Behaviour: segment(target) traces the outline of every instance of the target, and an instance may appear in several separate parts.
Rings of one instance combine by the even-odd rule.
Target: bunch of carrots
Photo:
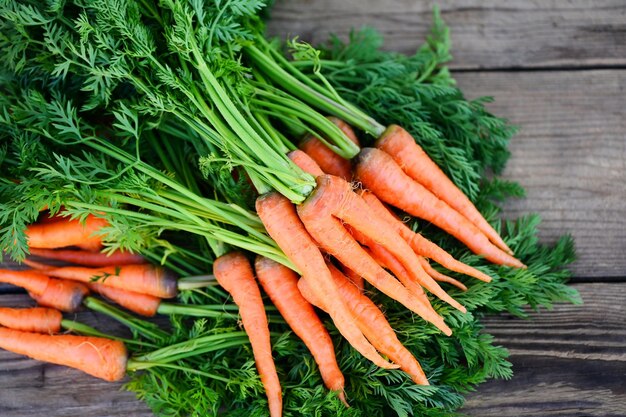
[[[455,259],[441,248],[406,226],[390,208],[396,208],[432,223],[458,239],[474,252],[497,264],[524,268],[522,264],[469,200],[429,158],[406,131],[398,126],[389,126],[372,148],[363,148],[354,160],[347,160],[335,153],[319,139],[309,135],[288,156],[300,169],[316,177],[317,188],[298,207],[276,191],[260,195],[256,201],[256,211],[267,232],[297,269],[293,270],[265,257],[257,256],[253,268],[246,255],[238,251],[220,256],[214,263],[214,277],[239,307],[243,325],[247,329],[260,377],[265,387],[272,417],[281,415],[281,388],[272,357],[270,335],[262,298],[255,277],[288,324],[307,346],[317,363],[325,385],[348,406],[344,390],[344,378],[337,363],[332,341],[314,307],[328,314],[340,332],[358,352],[378,366],[388,369],[399,368],[407,373],[416,384],[427,385],[428,379],[416,358],[401,344],[381,311],[364,293],[364,280],[448,335],[452,331],[431,305],[425,290],[464,313],[466,309],[446,293],[439,283],[450,284],[465,291],[465,284],[434,269],[429,260],[449,269],[486,282],[492,280],[488,275]],[[164,298],[177,296],[177,279],[164,269],[147,264],[142,257],[127,252],[101,253],[103,230],[108,224],[102,216],[90,215],[83,221],[45,216],[27,229],[30,254],[82,266],[52,266],[26,259],[34,271],[0,271],[0,281],[24,287],[39,304],[56,309],[1,310],[0,324],[6,327],[3,348],[39,359],[72,366],[108,380],[122,378],[126,354],[122,344],[102,339],[106,347],[97,347],[115,352],[115,371],[86,359],[79,363],[57,360],[79,356],[42,354],[49,337],[72,341],[68,346],[80,345],[86,340],[76,336],[34,336],[31,332],[54,334],[60,330],[60,311],[75,312],[89,292],[95,292],[138,314],[149,317],[157,314]],[[331,121],[358,147],[358,140],[352,128],[340,119],[330,117]]]

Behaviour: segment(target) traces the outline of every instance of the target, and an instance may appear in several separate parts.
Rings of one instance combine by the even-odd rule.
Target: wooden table
[[[582,306],[560,305],[524,321],[504,315],[487,319],[487,330],[510,351],[515,373],[512,381],[492,381],[481,386],[468,400],[462,411],[472,416],[626,416],[626,157],[626,6],[622,0],[512,1],[449,0],[440,2],[443,17],[452,30],[454,60],[450,67],[468,98],[491,94],[496,100],[490,109],[522,128],[511,144],[512,155],[504,177],[519,182],[527,189],[527,198],[507,203],[504,216],[513,217],[536,211],[544,218],[540,238],[548,244],[564,233],[571,233],[576,239],[579,260],[573,265],[574,283],[586,303]],[[105,383],[70,370],[33,361],[0,351],[0,415],[7,417],[44,416],[150,416],[149,410],[130,393],[119,391],[120,385]],[[387,48],[411,53],[423,40],[431,18],[430,3],[410,0],[297,0],[277,2],[270,30],[278,34],[299,34],[308,41],[322,42],[330,31],[344,37],[351,27],[369,25],[377,27],[385,36]],[[0,305],[18,305],[26,301],[23,295],[5,294],[0,295]],[[79,320],[99,326],[113,326],[90,313],[80,313]]]

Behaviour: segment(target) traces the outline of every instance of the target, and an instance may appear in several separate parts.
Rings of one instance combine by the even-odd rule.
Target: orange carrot
[[[307,135],[300,145],[300,149],[303,151],[315,161],[324,173],[337,176],[350,182],[352,175],[352,165],[350,161],[343,158],[334,152],[329,148],[320,140],[311,135]],[[347,137],[359,147],[359,142],[352,128],[345,122],[335,117],[328,117],[328,119],[338,126]]]
[[[242,322],[250,340],[258,372],[265,389],[268,400],[270,413],[272,417],[282,416],[282,397],[280,384],[271,352],[272,350],[269,328],[260,291],[255,281],[251,265],[245,256],[239,252],[232,252],[216,259],[213,266],[213,272],[219,284],[232,296],[235,303],[239,306]]]
[[[331,216],[319,215],[320,213],[309,212],[310,218],[306,219],[305,215],[303,219],[312,236],[320,245],[326,251],[337,258],[341,263],[354,271],[381,291],[402,304],[425,320],[432,323],[447,335],[451,335],[451,331],[438,314],[433,314],[432,310],[423,305],[422,301],[416,299],[404,286],[378,265],[350,235],[338,219]],[[322,296],[317,298],[324,299]]]
[[[465,217],[471,222],[493,243],[499,248],[512,255],[513,253],[500,236],[484,218],[469,199],[446,175],[439,167],[424,151],[410,134],[400,126],[390,125],[376,142],[375,146],[391,156],[408,176],[412,178]]]
[[[315,283],[314,288],[318,297],[328,301],[328,312],[340,333],[357,351],[380,367],[387,368],[395,367],[380,356],[358,328],[346,306],[341,301],[338,295],[336,286],[333,281],[322,254],[298,217],[294,205],[285,197],[277,193],[270,193],[260,196],[256,201],[256,210],[268,233],[288,257],[303,274],[310,276]]]
[[[432,259],[449,270],[465,274],[486,282],[491,282],[491,277],[476,269],[457,260],[444,250],[434,243],[419,234],[414,232],[410,229],[387,208],[375,195],[368,191],[360,190],[360,195],[378,216],[385,219],[409,244],[416,254]]]
[[[386,355],[396,363],[400,365],[400,369],[408,373],[414,382],[421,385],[429,385],[428,380],[419,363],[415,358],[401,343],[382,312],[369,298],[364,295],[335,268],[331,266],[331,273],[339,289],[341,297],[347,304],[354,315],[360,328],[377,349]],[[323,304],[311,294],[311,284],[306,276],[299,281],[298,286],[305,298],[311,298],[310,302],[315,305],[319,303],[318,307],[323,309]]]
[[[84,249],[93,251],[101,249],[102,245],[100,236],[93,234],[109,224],[106,220],[92,215],[88,215],[83,225],[79,220],[72,220],[66,219],[44,224],[35,224],[28,226],[26,233],[28,240],[29,248],[44,248],[48,249],[65,247],[70,246],[78,246]]]
[[[95,267],[104,266],[115,266],[144,263],[145,259],[139,255],[133,254],[129,252],[116,251],[110,254],[97,252],[93,252],[82,250],[56,250],[36,248],[29,249],[31,255],[35,255],[44,258],[67,262],[85,266]]]
[[[255,269],[259,282],[287,323],[298,337],[303,341],[313,356],[319,367],[320,373],[325,384],[330,390],[338,392],[339,398],[347,405],[343,391],[345,382],[344,377],[338,366],[331,338],[312,306],[302,295],[297,287],[298,275],[290,269],[268,258],[257,256],[255,263]]]
[[[480,230],[460,214],[412,179],[406,175],[394,160],[384,152],[375,148],[363,148],[359,155],[355,173],[360,182],[378,197],[384,201],[407,212],[412,215],[431,222],[458,239],[466,245],[475,253],[482,255],[493,263],[517,267],[525,267],[520,261],[500,249],[491,243]]]
[[[359,290],[362,294],[364,291],[364,281],[363,277],[356,273],[352,270],[346,266],[342,265],[342,270],[344,274]]]
[[[73,312],[77,310],[81,304],[83,299],[89,292],[86,286],[80,283],[70,282],[63,280],[54,279],[40,272],[28,270],[21,271],[7,270],[0,270],[0,282],[11,284],[21,287],[27,290],[32,298],[34,299],[41,305],[54,308],[66,312]]]
[[[88,287],[93,291],[123,307],[142,316],[151,317],[157,314],[162,299],[151,295],[143,294],[137,292],[129,291],[99,283],[91,282]]]
[[[314,176],[324,175],[324,173],[317,163],[307,154],[301,150],[295,150],[288,153],[287,156],[300,168],[304,171]]]
[[[0,307],[0,326],[2,326],[17,330],[28,332],[45,333],[58,333],[61,328],[62,314],[56,309],[36,307],[34,308],[23,308],[19,309]]]
[[[419,283],[407,272],[405,267],[390,252],[374,240],[360,232],[348,226],[346,228],[349,232],[358,242],[367,247],[363,249],[382,267],[390,270],[407,289],[415,296],[424,302],[428,306],[430,306],[430,302]]]
[[[0,348],[38,360],[74,368],[96,377],[109,381],[120,381],[124,376],[126,371],[127,357],[127,350],[122,342],[104,338],[67,335],[46,335],[21,331],[0,327]]]
[[[306,222],[315,221],[329,213],[339,218],[363,234],[372,238],[396,257],[402,263],[409,274],[421,285],[428,289],[431,293],[463,312],[467,310],[451,297],[429,276],[425,273],[413,251],[397,232],[388,226],[387,222],[372,213],[365,201],[352,191],[351,185],[338,177],[327,175],[316,177],[317,187],[298,208],[298,212],[309,232],[313,234]],[[317,237],[318,243],[323,244]]]
[[[177,296],[177,281],[173,273],[165,269],[148,264],[141,264],[137,265],[126,265],[118,267],[110,267],[92,268],[73,266],[57,267],[51,268],[43,265],[46,274],[55,277],[87,283],[96,283],[162,298],[171,298]],[[42,265],[25,259],[24,263],[42,270]]]
[[[424,257],[420,257],[420,262],[425,271],[435,280],[441,282],[445,282],[455,286],[463,291],[467,291],[467,287],[459,281],[451,277],[441,273],[434,269]]]

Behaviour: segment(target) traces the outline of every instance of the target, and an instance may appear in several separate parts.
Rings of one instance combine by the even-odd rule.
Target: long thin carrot
[[[213,266],[213,272],[219,284],[232,296],[234,301],[239,307],[243,325],[250,340],[257,368],[268,399],[270,413],[272,417],[282,416],[282,399],[281,388],[271,351],[272,351],[269,328],[260,291],[255,281],[250,263],[241,252],[232,252],[216,259]]]
[[[347,405],[344,392],[345,379],[338,366],[331,338],[312,306],[302,295],[297,286],[299,276],[290,269],[270,259],[258,256],[255,261],[255,269],[257,277],[261,285],[294,333],[303,341],[313,356],[319,367],[320,373],[325,384],[330,390],[337,392],[340,399]]]
[[[408,176],[412,178],[465,217],[477,227],[490,240],[499,248],[512,255],[513,253],[495,230],[485,219],[469,199],[446,175],[416,142],[414,138],[402,127],[395,125],[390,125],[376,142],[375,146],[389,154],[398,164]]]
[[[364,295],[335,268],[331,266],[331,273],[339,289],[340,294],[354,315],[360,328],[377,349],[386,355],[396,363],[400,365],[400,369],[406,372],[417,385],[430,385],[419,363],[415,358],[401,343],[382,312],[369,298]],[[308,277],[304,277],[299,281],[298,286],[304,296],[312,303],[323,309],[323,303],[311,294],[311,285]]]
[[[110,300],[131,311],[146,317],[152,317],[157,314],[158,309],[162,302],[161,298],[150,295],[140,293],[126,290],[98,283],[93,282],[89,284],[89,288],[103,297]]]
[[[365,201],[353,192],[350,184],[338,177],[329,175],[324,175],[316,177],[317,187],[298,208],[298,212],[308,231],[312,233],[307,223],[325,216],[327,212],[339,218],[363,234],[373,239],[389,251],[402,263],[409,274],[418,282],[433,294],[463,312],[467,310],[450,296],[429,276],[425,273],[413,251],[397,232],[388,226],[387,222],[374,214]]]
[[[162,298],[171,298],[177,296],[177,280],[173,273],[165,269],[148,264],[141,264],[137,265],[127,265],[116,267],[110,267],[92,268],[73,266],[58,267],[52,268],[46,267],[45,272],[50,276],[87,283],[96,283]],[[27,260],[23,262],[36,268],[41,268],[41,264]]]
[[[334,256],[343,264],[361,276],[376,288],[417,314],[425,320],[432,323],[447,335],[451,335],[451,330],[436,313],[424,305],[422,301],[415,298],[404,286],[378,265],[350,235],[337,218],[330,216],[318,216],[314,213],[308,213],[312,216],[305,221],[307,229],[324,250]]]
[[[127,350],[122,342],[104,338],[67,335],[47,335],[27,332],[0,327],[0,348],[38,360],[71,367],[107,381],[120,381],[124,376],[126,371],[127,357]]]
[[[44,258],[67,262],[79,265],[92,267],[109,266],[117,266],[133,264],[140,264],[145,262],[144,258],[138,255],[127,252],[116,251],[110,254],[98,252],[94,252],[82,250],[75,250],[65,249],[57,250],[37,248],[29,248],[30,254]]]
[[[2,326],[17,330],[28,332],[45,333],[53,334],[58,333],[61,329],[62,313],[55,309],[38,307],[32,308],[19,308],[21,309],[0,307],[0,326]]]
[[[463,291],[467,291],[467,287],[459,281],[451,277],[441,273],[433,268],[425,258],[420,257],[420,262],[425,271],[435,280],[441,282],[445,282],[455,286]]]
[[[300,149],[313,159],[320,167],[324,173],[337,176],[350,182],[352,175],[352,165],[350,161],[343,158],[335,153],[320,140],[309,134],[299,145]],[[327,117],[340,128],[346,136],[358,146],[359,142],[352,128],[345,122],[335,117]]]
[[[93,235],[108,224],[105,219],[92,215],[88,215],[83,225],[79,220],[62,219],[51,223],[41,224],[35,224],[28,226],[26,233],[28,240],[28,244],[30,248],[40,248],[51,249],[72,246],[78,246],[84,249],[93,251],[98,250],[102,247],[101,236]]]
[[[340,300],[336,287],[325,262],[324,257],[298,217],[295,207],[288,199],[277,193],[270,193],[260,196],[256,201],[256,210],[267,231],[289,259],[294,263],[301,273],[308,275],[315,282],[314,289],[319,298],[328,300],[328,312],[340,333],[357,351],[380,367],[387,368],[395,367],[380,356],[358,328],[346,306]]]
[[[414,232],[409,228],[399,219],[372,193],[368,191],[360,190],[360,195],[378,216],[385,219],[409,244],[416,254],[432,259],[449,270],[465,274],[486,282],[490,282],[492,278],[486,274],[476,269],[457,260],[444,250],[434,243],[419,234]]]
[[[89,292],[86,286],[80,283],[54,279],[40,272],[28,270],[18,271],[2,269],[0,272],[0,282],[6,283],[18,286],[27,290],[31,296],[41,305],[54,308],[66,312],[73,312],[77,310],[81,304],[83,299]]]
[[[431,222],[458,239],[476,254],[482,255],[493,263],[517,267],[526,267],[520,261],[493,245],[481,231],[462,215],[405,174],[395,161],[383,151],[375,148],[363,148],[359,155],[355,174],[364,186],[382,200],[415,216]]]

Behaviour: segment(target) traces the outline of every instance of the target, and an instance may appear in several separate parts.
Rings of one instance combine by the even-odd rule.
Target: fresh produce
[[[255,280],[253,270],[245,255],[239,252],[232,252],[216,259],[214,265],[214,274],[221,286],[232,295],[235,302],[239,307],[242,321],[250,340],[257,368],[268,398],[270,417],[282,416],[282,391],[271,351],[270,331],[259,288]]]
[[[9,328],[26,332],[47,333],[57,333],[61,330],[62,315],[59,311],[54,309],[41,307],[16,309],[12,308],[0,308],[0,325]]]
[[[66,262],[90,267],[119,266],[133,264],[139,264],[146,261],[141,256],[127,252],[118,251],[111,253],[92,252],[83,250],[60,250],[40,249],[29,246],[29,254],[43,258]]]
[[[0,46],[5,52],[0,82],[5,93],[0,99],[1,178],[0,245],[14,259],[23,261],[33,243],[27,232],[45,209],[52,219],[61,213],[83,228],[93,216],[103,219],[103,228],[86,235],[107,253],[127,251],[164,265],[180,276],[214,274],[226,292],[202,278],[187,277],[165,287],[181,289],[179,304],[158,303],[157,313],[171,313],[171,334],[89,296],[84,305],[129,325],[138,340],[127,368],[134,372],[129,386],[159,414],[177,414],[280,415],[380,415],[391,410],[400,415],[443,415],[462,403],[461,394],[488,377],[510,377],[506,353],[482,333],[478,318],[485,312],[508,311],[522,316],[525,303],[535,307],[559,300],[577,301],[576,294],[563,285],[567,272],[561,268],[572,259],[572,244],[565,238],[549,249],[537,245],[533,218],[499,226],[492,198],[520,192],[514,184],[483,180],[485,168],[501,169],[512,129],[484,109],[481,102],[467,102],[453,84],[443,64],[449,58],[447,30],[438,19],[426,46],[411,57],[379,51],[376,38],[369,32],[355,35],[350,45],[335,41],[321,52],[294,40],[288,53],[264,37],[258,13],[265,5],[260,1],[202,2],[104,0],[97,2],[68,1],[47,7],[13,2],[1,5]],[[246,256],[235,251],[250,251],[303,274],[310,300],[326,312],[346,399],[321,376],[309,352],[281,320],[271,320],[250,326],[248,308],[255,308],[254,318],[271,316],[272,306],[263,303]],[[446,204],[450,192],[430,191],[404,172],[391,155],[371,146],[394,123],[408,132],[485,217],[468,214],[467,205]],[[161,268],[148,264],[44,269],[85,281],[100,275],[123,292],[132,289],[144,297],[149,286],[131,286],[124,271]],[[331,159],[342,160],[342,177],[351,179],[351,161],[359,154],[356,177],[379,198],[436,225],[424,227],[418,218],[403,226],[384,206],[375,209],[364,193],[344,180],[315,169]],[[305,133],[317,139],[328,156],[302,170],[295,145]],[[249,336],[235,330],[237,323],[231,315],[217,315],[211,305],[223,305],[233,296]],[[244,285],[230,285],[230,271],[221,264],[234,256],[247,266]],[[372,284],[361,291],[338,274],[329,259]],[[396,263],[397,278],[379,265],[381,250]],[[450,279],[423,262],[426,255],[451,270]],[[468,288],[443,290],[432,276]],[[254,300],[241,300],[244,288],[254,288]],[[364,319],[358,315],[359,305],[371,313]],[[350,125],[363,134],[356,142]],[[347,298],[341,295],[346,285],[353,289]],[[415,320],[414,312],[435,325]],[[427,204],[411,195],[417,189]],[[468,280],[456,271],[485,281]],[[374,165],[368,155],[382,155]],[[427,177],[440,174],[436,166]]]

